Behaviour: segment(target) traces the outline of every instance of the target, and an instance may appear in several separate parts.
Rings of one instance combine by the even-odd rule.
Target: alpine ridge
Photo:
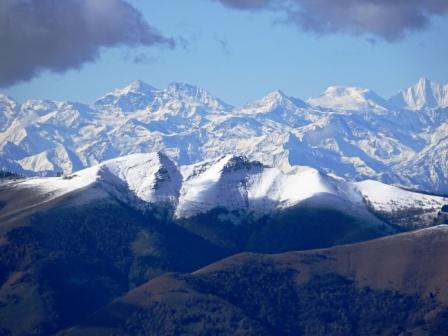
[[[34,100],[20,104],[4,95],[0,96],[0,168],[29,176],[54,176],[57,172],[70,173],[115,158],[131,154],[162,151],[180,165],[188,165],[230,154],[241,155],[285,171],[293,170],[295,166],[307,166],[354,181],[369,179],[442,194],[448,192],[448,165],[446,157],[448,136],[448,85],[444,86],[422,78],[417,84],[388,99],[383,99],[371,90],[352,87],[331,86],[320,96],[304,100],[288,96],[279,89],[258,100],[239,107],[233,107],[203,89],[188,84],[172,83],[165,89],[158,89],[139,81],[106,94],[91,105],[78,103]]]
[[[89,202],[93,194],[98,198],[107,198],[111,196],[137,210],[143,212],[163,209],[165,214],[176,219],[185,219],[209,213],[217,209],[225,209],[230,217],[235,212],[244,217],[249,216],[256,218],[281,212],[311,202],[324,208],[337,207],[344,212],[355,213],[369,223],[380,226],[384,224],[373,215],[382,216],[385,220],[405,230],[430,226],[437,220],[443,206],[448,202],[446,198],[409,191],[379,182],[370,180],[359,182],[351,182],[335,176],[330,176],[310,167],[298,167],[286,173],[277,168],[268,166],[256,161],[250,161],[247,157],[228,155],[190,165],[178,166],[165,154],[159,152],[144,154],[134,154],[110,160],[65,176],[32,178],[9,182],[5,186],[12,190],[24,190],[35,195],[41,195],[35,205],[63,197],[77,191],[95,188],[97,193],[89,191],[86,198]],[[98,187],[102,192],[98,194]]]

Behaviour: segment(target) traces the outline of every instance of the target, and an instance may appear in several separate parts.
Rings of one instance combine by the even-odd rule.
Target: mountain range
[[[352,182],[339,177],[327,175],[316,169],[308,167],[299,167],[286,173],[278,168],[267,166],[257,161],[251,161],[247,157],[228,155],[190,165],[179,166],[164,153],[133,154],[110,160],[74,173],[58,177],[36,177],[1,183],[3,194],[25,193],[35,196],[20,206],[6,198],[0,219],[5,219],[23,211],[23,207],[32,208],[77,193],[83,195],[86,202],[96,201],[113,198],[142,213],[157,213],[168,220],[182,220],[200,217],[218,211],[221,217],[214,220],[228,222],[229,226],[241,226],[245,220],[258,220],[264,216],[270,216],[298,207],[303,203],[317,207],[332,208],[361,218],[365,225],[380,227],[387,225],[377,218],[385,215],[386,222],[403,231],[431,226],[436,222],[444,205],[448,202],[448,198],[444,197],[411,191],[372,180]]]
[[[331,335],[444,335],[448,329],[448,302],[446,260],[448,253],[448,193],[448,87],[423,79],[414,86],[387,100],[369,90],[351,87],[330,87],[320,96],[301,101],[276,90],[260,100],[235,108],[200,88],[176,82],[161,90],[139,81],[105,95],[91,104],[49,101],[28,101],[20,104],[5,96],[0,96],[0,335]]]
[[[443,265],[446,248],[447,198],[408,190],[373,180],[354,182],[307,167],[296,167],[287,172],[241,156],[227,155],[189,165],[179,165],[161,151],[115,158],[63,176],[22,178],[16,175],[6,174],[0,178],[0,335],[48,335],[65,333],[79,335],[236,334],[297,334],[316,335],[311,326],[323,328],[318,334],[347,334],[347,330],[364,334],[372,330],[380,334],[389,328],[392,336],[399,328],[441,330],[443,326],[446,300],[443,285],[447,280]],[[373,240],[369,245],[351,245],[323,251],[319,249]],[[256,254],[288,253],[276,256]]]
[[[5,95],[0,95],[0,168],[29,176],[43,175],[52,176],[59,172],[68,174],[104,161],[130,154],[163,151],[179,165],[189,165],[227,155],[242,155],[289,173],[299,166],[313,167],[326,174],[335,175],[353,181],[370,179],[436,193],[448,193],[448,85],[443,86],[422,78],[418,83],[389,99],[384,99],[371,90],[349,87],[330,87],[320,96],[304,100],[288,96],[280,91],[275,91],[258,100],[239,107],[233,107],[204,90],[187,84],[173,83],[165,89],[158,89],[139,81],[105,95],[90,105],[80,103],[34,100],[20,104]]]

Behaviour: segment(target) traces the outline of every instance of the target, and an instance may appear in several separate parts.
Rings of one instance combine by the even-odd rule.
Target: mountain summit
[[[167,88],[164,92],[170,96],[180,99],[187,99],[192,101],[196,101],[209,107],[218,110],[222,110],[231,108],[231,105],[224,102],[214,96],[204,89],[185,83],[172,82]]]
[[[134,82],[123,88],[117,89],[94,102],[94,105],[97,109],[105,111],[115,111],[119,110],[125,112],[130,112],[147,107],[154,98],[155,94],[158,90],[151,86],[139,80]]]
[[[421,78],[416,84],[402,91],[390,99],[391,102],[398,106],[411,109],[412,110],[420,110],[424,108],[443,108],[448,107],[448,84],[443,86],[426,78]]]
[[[385,109],[387,105],[386,101],[379,96],[374,92],[370,90],[355,87],[329,86],[322,95],[315,98],[311,98],[307,101],[310,105],[331,109],[344,110],[359,111],[363,111],[371,109]]]

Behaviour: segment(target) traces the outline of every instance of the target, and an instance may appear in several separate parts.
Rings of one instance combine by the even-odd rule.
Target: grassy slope
[[[401,333],[413,335],[446,335],[448,324],[448,272],[446,266],[448,259],[448,229],[444,231],[434,231],[416,236],[402,235],[358,244],[305,252],[295,252],[277,255],[242,254],[229,258],[188,275],[172,274],[165,275],[135,289],[102,309],[81,324],[65,331],[64,335],[228,335],[397,335]]]

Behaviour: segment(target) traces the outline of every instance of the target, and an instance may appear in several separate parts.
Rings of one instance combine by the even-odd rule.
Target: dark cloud
[[[1,48],[0,65],[0,86],[9,86],[19,81],[28,80],[45,70],[60,72],[74,68],[78,68],[86,62],[95,60],[102,48],[124,45],[130,46],[164,44],[172,47],[174,43],[171,39],[167,39],[145,21],[140,12],[123,0],[0,0],[0,44]]]
[[[406,33],[425,29],[428,25],[432,16],[448,14],[448,0],[442,0],[257,0],[218,0],[228,7],[240,9],[270,9],[285,15],[286,21],[297,25],[302,29],[320,34],[340,32],[357,35],[368,34],[392,41],[402,38]]]
[[[241,9],[262,9],[268,7],[274,1],[270,0],[218,0],[218,1],[227,6],[232,8]]]
[[[157,58],[156,58],[145,53],[140,53],[136,55],[132,59],[134,63],[146,65],[152,64],[157,62]]]

